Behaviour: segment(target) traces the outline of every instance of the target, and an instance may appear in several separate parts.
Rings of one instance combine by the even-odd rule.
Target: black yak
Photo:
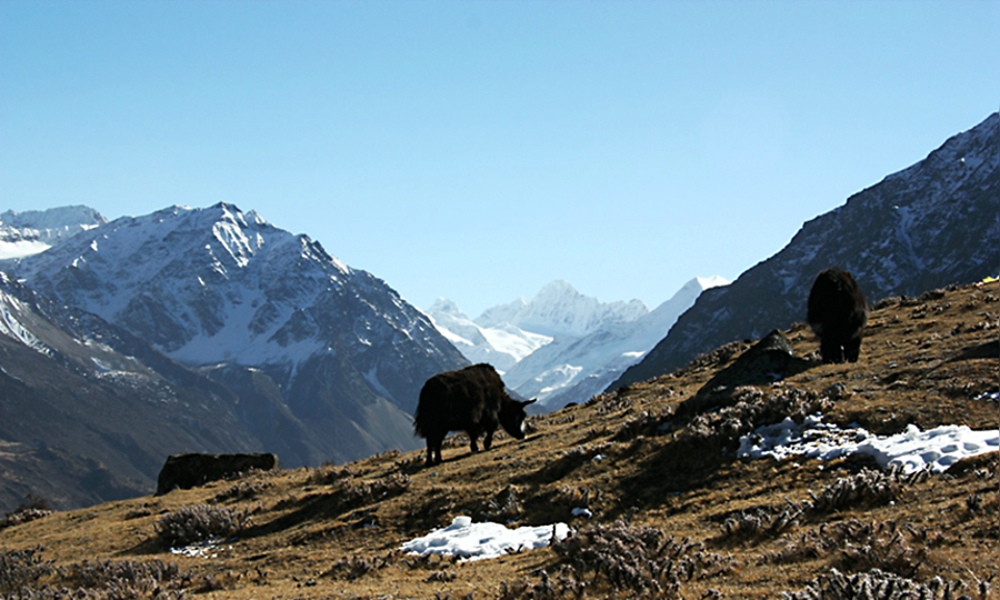
[[[851,273],[837,267],[832,267],[821,272],[814,281],[808,299],[808,323],[820,339],[820,353],[824,363],[856,362],[859,357],[862,338],[862,332],[867,320],[867,305],[865,297]]]
[[[229,454],[212,454],[190,453],[186,454],[169,455],[158,476],[157,495],[165,494],[176,488],[189,489],[209,482],[227,478],[256,469],[268,471],[278,468],[278,457],[271,453]]]
[[[466,431],[471,441],[471,452],[479,452],[477,438],[485,432],[484,449],[490,449],[494,432],[499,425],[515,438],[522,440],[525,436],[523,425],[526,415],[524,407],[535,400],[522,402],[510,398],[499,375],[490,364],[478,364],[459,370],[441,373],[430,378],[422,388],[414,420],[414,429],[417,435],[427,439],[427,465],[441,463],[441,449],[443,441],[449,431]]]

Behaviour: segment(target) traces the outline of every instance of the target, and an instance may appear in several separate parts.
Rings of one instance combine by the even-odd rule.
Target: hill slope
[[[1000,115],[994,114],[971,130],[955,135],[922,161],[849,198],[845,205],[807,222],[783,250],[750,269],[727,287],[706,291],[642,361],[627,371],[610,389],[673,371],[707,349],[735,340],[758,337],[774,327],[785,327],[805,316],[805,299],[814,277],[823,269],[836,264],[851,271],[871,302],[892,295],[915,295],[956,282],[968,283],[1000,270],[1000,197]]]
[[[747,365],[748,343],[724,345],[670,375],[596,397],[588,403],[531,419],[532,433],[522,442],[502,436],[491,451],[471,455],[460,435],[449,439],[441,466],[424,468],[422,452],[387,453],[344,466],[280,471],[168,494],[55,514],[0,529],[0,562],[19,589],[87,588],[106,594],[113,584],[148,595],[209,592],[213,598],[463,598],[682,597],[775,598],[788,591],[800,598],[862,597],[819,593],[820,589],[893,581],[897,588],[923,586],[927,597],[978,596],[980,582],[996,584],[1000,559],[1000,461],[996,452],[954,463],[944,474],[886,472],[867,456],[741,460],[735,454],[741,438],[762,426],[821,412],[825,423],[862,426],[879,436],[955,424],[999,433],[1000,286],[997,282],[881,301],[871,314],[860,363],[828,366],[818,363],[816,341],[802,324],[785,331],[794,352]],[[576,533],[552,547],[469,563],[407,556],[398,547],[460,516],[533,525],[568,522]],[[186,547],[186,554],[170,554],[156,522],[183,522],[183,516],[212,510],[251,517],[232,537],[209,548]],[[593,516],[573,516],[573,508],[586,508]]]

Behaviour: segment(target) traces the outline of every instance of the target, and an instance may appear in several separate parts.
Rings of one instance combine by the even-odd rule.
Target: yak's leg
[[[435,464],[440,464],[442,460],[441,452],[443,441],[443,437],[432,436],[428,436],[427,441],[427,465],[431,466]]]
[[[844,347],[846,360],[850,362],[857,362],[859,358],[862,339],[859,335],[859,337],[853,338],[847,341]]]
[[[484,442],[484,447],[487,451],[491,448],[494,431],[495,430],[491,428],[487,428],[486,430]]]
[[[473,428],[468,430],[466,432],[470,439],[470,444],[471,452],[475,453],[479,451],[477,439],[480,433],[478,429]]]
[[[833,336],[828,336],[821,338],[821,347],[820,349],[823,363],[839,363],[843,362],[843,352],[839,339],[835,340],[830,338]]]

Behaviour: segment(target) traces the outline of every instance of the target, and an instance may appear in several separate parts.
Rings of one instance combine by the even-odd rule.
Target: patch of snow
[[[170,548],[171,554],[180,555],[197,558],[217,558],[219,549],[222,543],[222,540],[215,538],[191,544],[187,546],[174,548]],[[232,550],[232,545],[227,548]]]
[[[456,516],[450,526],[432,531],[425,536],[413,539],[403,544],[402,549],[412,554],[422,555],[436,554],[459,557],[463,561],[471,561],[499,557],[509,553],[547,547],[553,539],[560,540],[565,539],[569,533],[569,527],[565,523],[510,529],[501,524],[489,522],[473,523],[470,516]]]
[[[886,436],[875,435],[860,427],[842,429],[832,424],[823,423],[821,414],[806,418],[801,425],[788,418],[779,423],[762,427],[741,438],[737,455],[742,458],[756,458],[771,457],[779,460],[793,456],[803,456],[828,460],[852,454],[871,455],[882,468],[901,466],[904,472],[910,473],[926,468],[937,473],[943,472],[960,459],[1000,450],[1000,430],[973,430],[966,426],[945,425],[924,432],[914,425],[909,425],[903,433]]]
[[[593,513],[589,509],[581,507],[576,507],[572,509],[571,514],[575,517],[582,516],[588,519],[593,518]]]
[[[24,257],[40,253],[50,248],[50,245],[38,240],[19,240],[15,241],[0,241],[0,260]]]

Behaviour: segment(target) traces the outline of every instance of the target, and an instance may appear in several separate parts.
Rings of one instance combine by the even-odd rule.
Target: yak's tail
[[[427,415],[425,414],[426,408],[425,390],[422,390],[414,416],[413,423],[413,429],[416,436],[426,438],[426,421]]]

